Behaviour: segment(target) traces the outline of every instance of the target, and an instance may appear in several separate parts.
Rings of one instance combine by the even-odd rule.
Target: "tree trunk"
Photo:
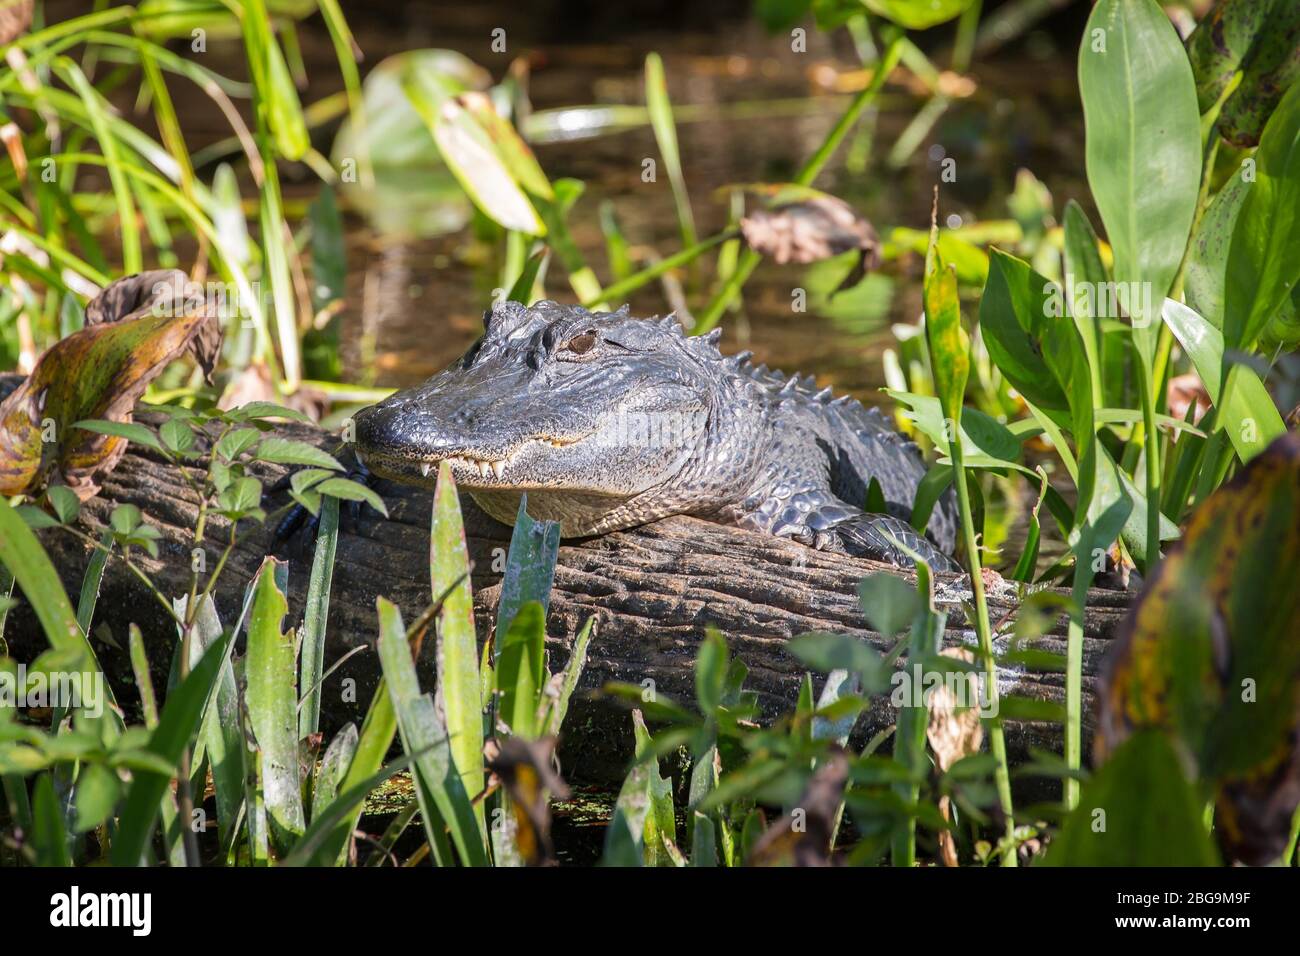
[[[570,711],[560,755],[570,781],[605,784],[620,778],[632,751],[631,723],[626,710],[590,694],[608,681],[653,682],[657,692],[685,702],[693,700],[693,661],[707,625],[716,626],[749,669],[748,688],[756,691],[767,716],[792,708],[804,670],[785,649],[787,639],[813,629],[857,635],[883,651],[893,643],[866,628],[857,600],[856,582],[868,572],[896,569],[840,555],[817,552],[792,542],[689,518],[675,518],[601,538],[563,543],[547,623],[551,670],[561,667],[582,624],[591,616],[597,623],[579,696]],[[429,491],[384,482],[376,487],[390,508],[389,521],[369,511],[340,532],[329,613],[326,667],[353,647],[366,646],[327,681],[321,694],[325,730],[363,718],[378,678],[375,600],[382,595],[398,604],[409,622],[431,601],[428,568]],[[83,509],[82,526],[98,535],[114,505],[133,502],[164,535],[158,560],[139,553],[133,556],[166,595],[187,591],[196,505],[181,475],[152,452],[134,446]],[[94,622],[98,638],[107,624],[113,640],[95,645],[115,687],[132,687],[125,646],[128,623],[141,625],[154,667],[164,675],[173,653],[175,629],[148,590],[115,555],[105,574]],[[484,515],[466,494],[463,499],[479,633],[487,634],[493,620],[510,530]],[[1084,631],[1085,736],[1090,736],[1092,690],[1098,665],[1124,613],[1126,594],[1098,589],[1091,596]],[[245,587],[271,546],[271,530],[246,522],[215,594],[223,622],[234,622]],[[999,673],[1000,692],[1063,703],[1065,675],[1004,668]],[[89,549],[66,532],[48,531],[41,535],[72,597],[79,592]],[[968,594],[960,579],[947,577],[937,587],[936,602],[948,615],[947,645],[976,644],[959,602]],[[1061,728],[1051,724],[1008,722],[1007,733],[1012,757],[1022,757],[1031,745],[1061,750]],[[44,646],[34,619],[20,607],[11,615],[8,633],[12,653],[30,659]],[[300,621],[311,560],[310,547],[290,556],[291,624]],[[993,625],[1010,620],[1016,609],[1015,588],[999,579],[988,588]],[[890,725],[893,718],[887,701],[879,700],[855,728],[858,738]],[[207,534],[206,563],[212,568],[228,533],[219,518]],[[334,439],[318,429],[284,425],[283,434],[329,447]],[[1062,617],[1038,647],[1065,654],[1065,621]],[[420,665],[425,688],[433,687],[433,641],[428,641]],[[267,485],[281,473],[268,468]]]

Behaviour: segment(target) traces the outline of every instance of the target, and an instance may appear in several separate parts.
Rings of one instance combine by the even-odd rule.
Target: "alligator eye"
[[[595,346],[597,339],[595,331],[587,331],[576,336],[571,339],[565,344],[564,349],[574,354],[580,355],[588,353]]]

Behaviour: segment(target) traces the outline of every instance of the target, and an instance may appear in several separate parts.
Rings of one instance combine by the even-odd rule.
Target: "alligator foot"
[[[836,524],[816,536],[814,546],[821,550],[830,550],[889,563],[903,567],[914,567],[913,558],[901,545],[921,556],[935,572],[959,572],[963,569],[955,560],[935,547],[924,535],[920,534],[906,522],[894,516],[876,513],[863,513]]]
[[[301,504],[295,503],[278,523],[272,535],[272,550],[276,552],[287,550],[295,554],[301,554],[316,539],[319,529],[319,513],[314,514]],[[349,448],[347,457],[352,460],[342,476],[372,488],[377,479]],[[341,500],[340,525],[355,526],[359,520],[363,503],[355,500]],[[293,476],[305,469],[294,468],[289,471],[268,489],[273,494],[287,491],[291,486]]]

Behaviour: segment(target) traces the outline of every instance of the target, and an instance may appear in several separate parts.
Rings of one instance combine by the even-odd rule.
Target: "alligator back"
[[[809,455],[824,455],[833,494],[848,504],[863,508],[872,478],[878,480],[889,514],[909,521],[916,492],[928,469],[918,447],[895,429],[877,408],[865,406],[851,396],[835,396],[829,387],[818,390],[812,376],[787,375],[749,361],[750,353],[741,353],[728,360],[738,374],[746,376],[769,393],[778,428],[796,426],[815,435],[815,448],[805,450]],[[926,531],[929,538],[942,550],[951,554],[955,546],[958,524],[955,497],[950,489],[941,496],[932,513]]]

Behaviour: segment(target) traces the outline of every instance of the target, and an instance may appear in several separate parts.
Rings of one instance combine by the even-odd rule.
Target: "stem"
[[[975,44],[976,34],[982,10],[982,0],[977,0],[964,10],[959,20],[951,61],[951,70],[956,73],[965,73],[969,68]]]
[[[590,309],[600,302],[623,298],[670,271],[693,261],[710,249],[737,236],[738,230],[730,229],[708,238],[631,275],[602,289],[594,296],[582,304]]]
[[[994,715],[989,722],[990,749],[996,761],[995,780],[1000,806],[1004,816],[1008,847],[1003,853],[1002,866],[1013,867],[1017,865],[1014,837],[1015,828],[1005,741],[1001,722],[996,668],[980,559],[963,462],[963,453],[959,440],[949,443],[965,547],[969,564],[972,591],[976,613],[975,622],[989,701]]]
[[[794,181],[797,185],[808,186],[812,183],[864,111],[874,100],[897,64],[901,55],[904,38],[900,32],[891,39],[868,85],[859,92],[819,148],[805,164]],[[761,260],[761,255],[748,247],[742,255],[735,271],[697,319],[696,333],[708,332],[717,325],[723,313],[737,295]]]
[[[1153,391],[1155,386],[1151,379],[1151,373],[1139,362],[1139,387],[1141,392],[1145,447],[1147,515],[1147,535],[1144,573],[1148,578],[1160,560],[1160,541],[1159,536],[1160,520],[1160,461],[1159,436],[1156,428]]]
[[[1077,770],[1081,767],[1082,751],[1081,745],[1083,630],[1083,617],[1092,575],[1091,568],[1082,555],[1076,555],[1072,591],[1072,606],[1069,617],[1067,635],[1066,715],[1065,759],[1070,770]],[[1074,777],[1064,779],[1063,795],[1068,809],[1072,810],[1077,806],[1081,783]]]
[[[171,604],[167,599],[157,588],[145,572],[131,561],[124,550],[119,557],[130,571],[143,583],[165,610],[170,618],[180,627],[184,627],[184,622],[175,612]],[[98,539],[88,535],[69,525],[64,525],[63,530],[70,533],[97,550],[103,551],[111,557],[112,549],[100,543]]]

